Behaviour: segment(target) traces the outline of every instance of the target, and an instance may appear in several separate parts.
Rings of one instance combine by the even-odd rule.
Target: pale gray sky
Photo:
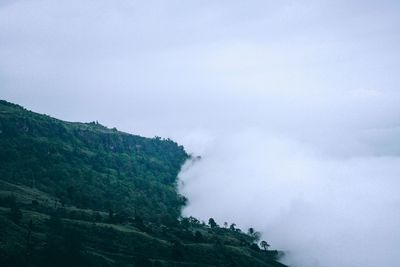
[[[399,50],[400,28],[400,1],[206,1],[58,0],[1,0],[0,8],[0,97],[39,112],[72,121],[98,121],[108,126],[143,135],[171,137],[184,145],[189,152],[203,155],[203,160],[180,175],[185,184],[182,190],[189,198],[190,204],[184,212],[201,217],[213,216],[220,221],[233,220],[244,227],[256,225],[273,244],[290,252],[286,261],[296,266],[379,266],[397,267],[400,263],[397,249],[400,242],[399,193],[400,119],[400,55]],[[377,249],[381,256],[368,252]]]

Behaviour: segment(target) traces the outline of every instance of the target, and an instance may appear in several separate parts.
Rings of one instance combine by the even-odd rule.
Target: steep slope
[[[158,138],[149,139],[120,132],[114,129],[109,129],[97,123],[71,123],[62,121],[28,111],[19,106],[1,101],[0,106],[0,176],[4,180],[33,187],[55,196],[64,204],[70,204],[82,208],[88,208],[111,211],[127,215],[139,214],[143,217],[151,219],[161,219],[165,217],[177,217],[184,202],[184,198],[176,194],[175,188],[176,178],[181,166],[188,156],[182,147],[170,140],[162,140]]]
[[[176,192],[177,175],[183,162],[189,158],[183,147],[168,139],[142,137],[120,132],[115,129],[109,129],[97,123],[76,123],[66,122],[32,112],[5,101],[0,102],[0,266],[193,266],[284,266],[276,261],[280,254],[276,251],[262,250],[256,245],[257,234],[244,234],[234,227],[222,228],[214,223],[208,225],[193,218],[180,218],[180,211],[186,199]]]

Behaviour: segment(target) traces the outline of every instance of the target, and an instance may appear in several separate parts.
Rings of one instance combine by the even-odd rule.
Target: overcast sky
[[[234,222],[243,227],[255,226],[274,247],[287,251],[286,262],[296,266],[347,267],[400,266],[399,246],[400,242],[400,71],[400,1],[204,1],[60,0],[0,0],[0,98],[23,105],[32,110],[70,121],[98,121],[107,126],[142,135],[170,137],[183,144],[190,153],[204,156],[202,160],[184,170],[179,177],[185,184],[180,188],[190,201],[183,214],[197,216],[205,220],[212,216],[221,224],[225,221]]]

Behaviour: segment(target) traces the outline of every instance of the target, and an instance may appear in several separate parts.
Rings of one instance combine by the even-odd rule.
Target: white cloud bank
[[[98,121],[109,126],[144,135],[172,137],[186,146],[189,152],[202,155],[203,159],[179,175],[185,184],[182,190],[191,202],[184,212],[205,219],[212,216],[220,222],[233,221],[244,227],[252,226],[262,231],[273,247],[288,251],[285,261],[295,266],[346,267],[376,266],[395,267],[400,265],[398,249],[400,242],[399,198],[400,194],[400,108],[399,75],[400,7],[398,1],[300,1],[202,1],[60,0],[10,1],[0,1],[0,96],[34,110],[72,121]]]
[[[284,261],[295,266],[397,266],[399,259],[397,250],[400,243],[400,201],[399,188],[400,158],[394,157],[361,156],[345,158],[320,157],[309,146],[274,135],[251,131],[227,136],[220,139],[204,154],[203,159],[181,173],[181,178],[184,183],[182,190],[189,198],[190,204],[183,212],[188,215],[194,215],[204,219],[214,217],[221,225],[224,221],[235,222],[245,229],[252,226],[263,232],[263,238],[267,239],[274,247],[288,252]]]

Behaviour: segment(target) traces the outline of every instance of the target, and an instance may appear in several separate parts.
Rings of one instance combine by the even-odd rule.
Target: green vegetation
[[[182,165],[189,157],[183,147],[168,139],[140,137],[110,129],[97,123],[77,123],[65,122],[29,111],[17,105],[0,100],[0,266],[185,266],[284,266],[276,261],[280,253],[268,250],[269,244],[261,241],[262,251],[257,244],[259,235],[252,227],[246,235],[233,224],[221,227],[210,217],[209,226],[193,217],[185,218],[180,217],[181,209],[187,200],[176,192],[177,175]]]

